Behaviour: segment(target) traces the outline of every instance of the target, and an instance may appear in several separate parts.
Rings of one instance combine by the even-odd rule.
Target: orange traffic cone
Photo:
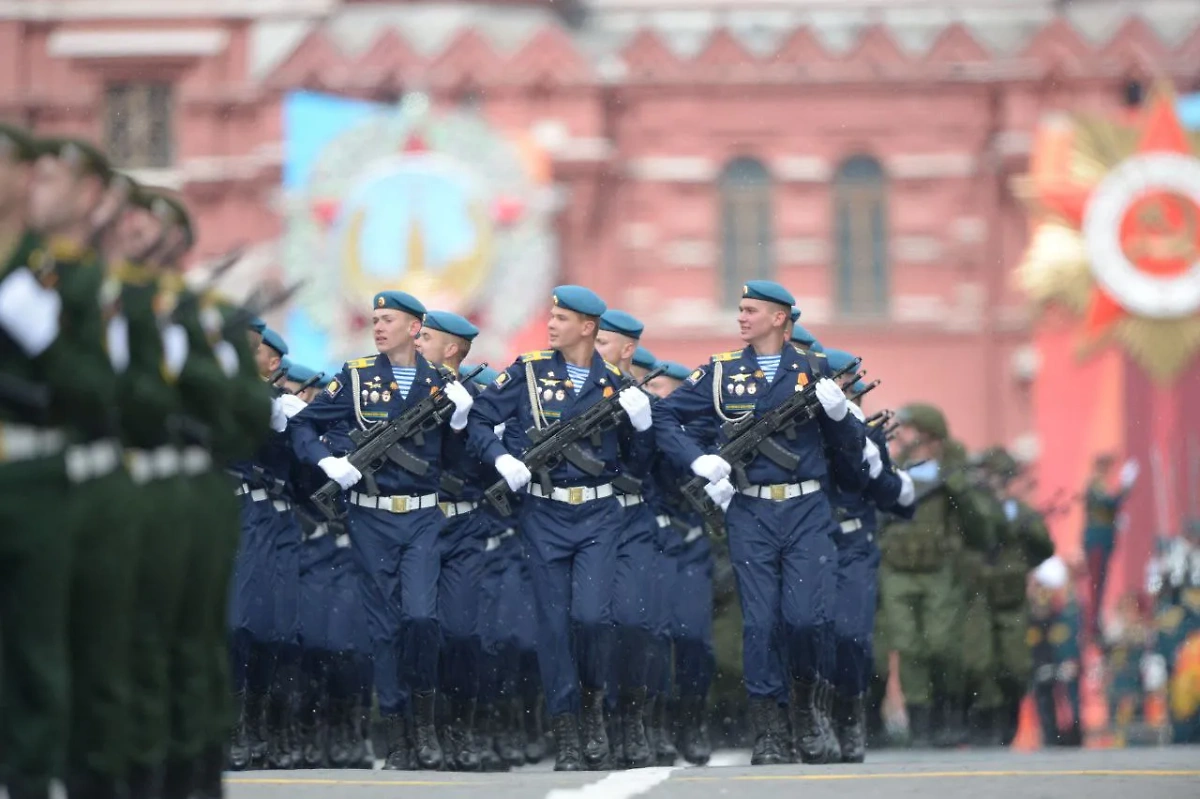
[[[1040,727],[1035,705],[1032,696],[1027,695],[1022,699],[1019,712],[1018,729],[1011,746],[1014,751],[1035,751],[1042,746]]]

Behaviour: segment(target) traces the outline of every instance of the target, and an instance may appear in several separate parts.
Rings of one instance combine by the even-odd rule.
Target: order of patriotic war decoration
[[[477,357],[502,357],[510,340],[539,312],[534,299],[549,291],[557,265],[549,218],[554,200],[547,159],[528,135],[500,133],[469,107],[443,112],[432,109],[425,94],[411,93],[395,107],[305,92],[290,95],[285,104],[286,163],[284,181],[288,199],[285,263],[291,279],[305,279],[305,291],[284,324],[294,352],[311,362],[332,363],[360,354],[370,321],[361,308],[361,296],[383,290],[407,291],[430,305],[468,316],[485,331]],[[519,269],[521,281],[502,279]]]

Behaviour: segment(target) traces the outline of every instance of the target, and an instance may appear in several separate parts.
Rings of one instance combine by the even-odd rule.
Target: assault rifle
[[[881,380],[876,379],[859,391],[852,394],[848,397],[848,401],[855,402],[859,400],[868,393],[872,391],[881,384]]]
[[[579,442],[589,439],[593,446],[600,446],[602,435],[616,428],[626,416],[618,401],[620,393],[629,387],[640,388],[664,372],[666,367],[659,366],[637,381],[625,377],[610,396],[603,398],[577,416],[565,421],[559,420],[543,429],[531,428],[527,431],[531,444],[520,459],[534,475],[547,495],[552,491],[551,472],[565,461],[592,477],[603,474],[605,463],[579,446]],[[486,499],[500,515],[509,517],[512,513],[509,485],[501,478],[485,491]],[[624,474],[613,482],[616,488],[626,493],[638,493],[641,481]]]
[[[886,432],[886,426],[891,420],[895,413],[889,409],[883,409],[866,418],[865,422],[868,426],[877,422],[885,426],[885,434]]]
[[[745,470],[758,455],[762,455],[785,470],[792,471],[799,465],[799,456],[772,439],[774,435],[781,433],[790,439],[794,439],[796,426],[814,418],[820,407],[816,394],[817,381],[813,381],[778,405],[757,416],[750,414],[740,419],[727,421],[721,429],[726,441],[715,453],[731,464],[735,486],[742,488],[750,485]],[[723,513],[704,490],[709,480],[696,476],[686,480],[680,488],[685,499],[699,512],[710,527],[719,523]],[[857,369],[862,360],[857,358],[829,377],[835,381],[851,374],[856,375],[851,384],[858,379]]]
[[[435,431],[453,414],[454,406],[444,390],[438,390],[399,416],[365,430],[354,430],[349,436],[356,449],[346,457],[348,462],[363,475],[367,495],[376,496],[380,493],[374,475],[389,461],[418,477],[428,473],[431,466],[403,446],[402,442],[411,440],[418,446],[423,446],[425,434]],[[337,482],[329,480],[310,497],[312,502],[330,521],[338,516],[335,501],[342,491]],[[458,378],[448,370],[438,369],[445,382],[470,382],[487,364],[481,364],[465,376]]]

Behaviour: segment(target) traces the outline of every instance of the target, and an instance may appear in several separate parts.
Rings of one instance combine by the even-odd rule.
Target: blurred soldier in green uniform
[[[42,799],[49,796],[51,780],[63,774],[69,725],[69,670],[67,634],[71,547],[71,531],[67,508],[69,493],[64,456],[66,434],[56,426],[63,420],[50,403],[60,390],[73,391],[67,348],[60,340],[61,297],[53,288],[57,279],[52,264],[33,269],[31,259],[42,243],[26,224],[36,150],[34,140],[20,129],[0,124],[0,454],[0,749],[0,784],[6,785],[10,799]]]
[[[111,291],[97,246],[114,208],[122,203],[106,158],[88,142],[53,138],[40,143],[31,196],[31,221],[46,239],[46,247],[30,256],[33,263],[53,261],[63,302],[64,340],[70,344],[75,387],[69,424],[74,440],[66,452],[67,475],[72,485],[68,512],[74,540],[74,565],[70,590],[70,626],[72,714],[66,779],[71,797],[107,797],[119,794],[125,777],[129,728],[129,662],[134,568],[137,545],[136,525],[129,524],[133,485],[123,463],[118,412],[118,372],[128,363],[128,341],[115,314],[117,295]]]
[[[1080,687],[1080,653],[1079,644],[1080,618],[1077,606],[1068,600],[1069,578],[1067,567],[1059,557],[1050,557],[1034,571],[1028,628],[1025,643],[1029,648],[1033,674],[1033,693],[1041,729],[1043,746],[1064,745],[1080,746],[1082,742]],[[1058,706],[1061,700],[1070,708],[1070,720],[1065,730],[1058,724]]]
[[[1017,462],[1003,448],[994,448],[984,453],[982,460],[992,489],[1000,501],[1001,515],[995,528],[997,540],[989,555],[984,575],[985,596],[991,625],[994,672],[981,682],[974,706],[976,711],[973,727],[977,742],[983,745],[1009,745],[1015,736],[1019,719],[1020,704],[1027,690],[1032,671],[1031,652],[1026,640],[1029,625],[1027,584],[1029,573],[1054,554],[1054,546],[1041,514],[1016,496],[1014,481],[1020,471]]]
[[[1114,456],[1105,454],[1096,457],[1085,495],[1085,519],[1084,546],[1091,589],[1088,630],[1096,642],[1101,639],[1101,625],[1100,618],[1107,581],[1107,573],[1115,545],[1116,519],[1118,513],[1138,477],[1139,467],[1137,461],[1129,458],[1122,467],[1119,476],[1119,489],[1111,494],[1106,483],[1115,461]]]
[[[964,548],[986,552],[992,544],[991,524],[968,480],[965,458],[951,440],[943,413],[929,404],[912,404],[898,411],[897,463],[906,469],[916,485],[917,507],[913,521],[890,521],[881,532],[881,590],[887,622],[887,638],[899,655],[901,684],[906,700],[913,746],[929,746],[933,728],[938,730],[937,744],[954,745],[962,741],[961,704],[963,681],[961,654],[964,614],[964,588],[959,579],[958,558]]]

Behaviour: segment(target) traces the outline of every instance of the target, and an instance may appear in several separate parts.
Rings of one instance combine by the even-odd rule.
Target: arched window
[[[759,160],[742,156],[729,162],[722,171],[719,180],[722,266],[721,299],[724,307],[736,306],[741,298],[743,284],[748,280],[772,278],[774,267],[771,191],[771,181],[768,171]]]
[[[887,314],[889,297],[887,266],[888,255],[887,206],[885,175],[881,164],[871,156],[857,155],[845,160],[837,171],[834,182],[834,223],[836,258],[836,292],[838,313],[855,316],[881,316]]]

